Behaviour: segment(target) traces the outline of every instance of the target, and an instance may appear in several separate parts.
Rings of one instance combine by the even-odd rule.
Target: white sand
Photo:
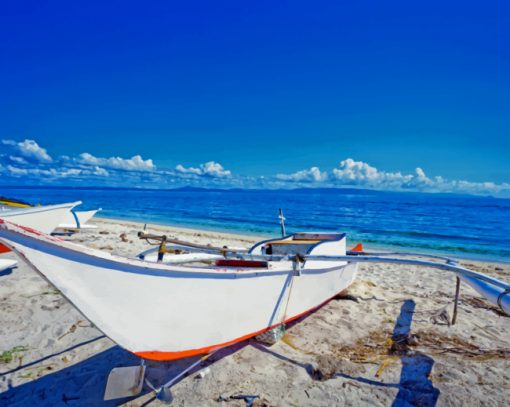
[[[195,406],[207,405],[244,406],[246,401],[230,399],[241,394],[258,395],[254,405],[288,406],[375,405],[507,405],[510,399],[510,318],[500,315],[467,286],[463,285],[457,325],[448,327],[443,321],[440,311],[446,311],[451,318],[455,279],[451,274],[408,266],[382,265],[362,265],[357,280],[348,292],[359,300],[334,300],[317,311],[289,327],[283,340],[269,348],[252,339],[219,352],[200,368],[208,367],[207,374],[200,379],[196,370],[172,387],[174,405]],[[102,399],[108,373],[113,367],[137,365],[137,358],[116,346],[96,329],[39,275],[21,261],[11,273],[0,273],[0,353],[19,347],[10,361],[5,352],[0,361],[0,406],[63,405],[85,406],[103,405]],[[71,240],[107,251],[132,256],[148,247],[135,236],[142,224],[97,219],[98,230],[74,235]],[[150,227],[149,232],[161,233],[200,243],[248,247],[258,239],[254,237],[170,227]],[[168,363],[149,363],[148,377],[155,383],[168,380],[194,359]],[[471,267],[506,281],[510,281],[510,265],[466,261]],[[115,400],[104,405],[164,405],[145,387],[142,395],[130,400]],[[397,346],[390,352],[392,332],[405,331],[409,325],[414,338],[409,346]],[[121,242],[120,234],[126,232],[129,242]],[[1,257],[15,259],[12,253]]]

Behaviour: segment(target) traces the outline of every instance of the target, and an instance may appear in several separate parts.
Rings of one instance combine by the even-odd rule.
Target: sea
[[[267,237],[280,235],[279,208],[283,210],[287,233],[302,231],[337,231],[347,233],[348,245],[353,246],[359,242],[363,243],[365,249],[384,249],[425,253],[443,254],[452,257],[510,262],[510,200],[491,197],[405,192],[388,192],[354,189],[232,190],[185,188],[170,190],[139,189],[39,187],[0,187],[0,196],[20,199],[33,204],[54,204],[81,200],[83,204],[78,209],[88,210],[102,208],[98,216],[107,218],[136,221],[151,224],[161,224],[256,235]]]

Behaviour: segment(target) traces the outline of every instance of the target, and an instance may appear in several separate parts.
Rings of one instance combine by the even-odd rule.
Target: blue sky
[[[354,186],[390,189],[508,194],[510,178],[510,35],[508,2],[394,2],[390,1],[288,2],[67,2],[41,1],[4,3],[0,15],[0,141],[0,184],[45,183],[54,184],[160,186],[198,185],[267,187],[318,186]],[[34,143],[48,155],[35,154]]]

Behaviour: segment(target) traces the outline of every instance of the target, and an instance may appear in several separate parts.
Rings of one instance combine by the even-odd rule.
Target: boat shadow
[[[65,406],[69,405],[80,406],[115,406],[145,396],[143,405],[149,404],[156,398],[152,395],[146,400],[148,393],[152,391],[145,384],[140,395],[127,398],[104,401],[103,397],[109,373],[114,367],[133,366],[139,365],[139,358],[116,345],[85,360],[53,373],[48,374],[39,379],[14,387],[10,386],[7,391],[0,393],[0,405],[17,406],[35,405],[40,406]],[[397,406],[419,405],[424,406],[435,406],[440,393],[433,385],[429,378],[434,362],[431,357],[420,352],[412,352],[399,355],[402,365],[399,383],[386,383],[362,377],[356,377],[340,372],[336,373],[335,377],[340,377],[366,384],[381,387],[398,388],[398,393],[392,405]],[[237,352],[246,346],[250,345],[281,360],[304,369],[312,379],[317,380],[315,367],[310,363],[303,363],[281,354],[253,339],[250,339],[219,350],[208,359],[201,363],[176,382],[176,383],[210,365]],[[174,377],[200,358],[195,357],[169,362],[147,362],[147,378],[154,386],[158,387]],[[414,301],[406,300],[402,306],[391,337],[396,341],[409,336],[415,305]],[[6,372],[0,373],[0,380],[4,380],[3,376],[17,372],[82,345],[85,345],[103,337],[99,337],[77,345],[56,354],[50,355]],[[290,325],[296,324],[311,316],[316,310],[294,321]]]
[[[65,406],[69,405],[82,406],[115,406],[119,404],[119,399],[108,402],[103,401],[105,387],[110,370],[114,367],[135,365],[139,363],[139,359],[135,356],[117,346],[114,346],[85,360],[35,380],[14,387],[10,385],[7,390],[0,394],[0,406]],[[0,379],[10,373],[22,372],[23,368],[32,367],[36,371],[39,363],[55,356],[50,355],[39,360],[1,374]],[[124,402],[131,399],[127,398],[120,400]],[[39,365],[43,369],[47,364]]]
[[[156,398],[154,394],[147,396],[152,391],[145,383],[141,393],[135,396],[105,401],[103,399],[108,376],[113,368],[129,366],[138,366],[141,359],[116,345],[106,350],[73,365],[29,382],[14,387],[9,385],[8,389],[0,394],[0,406],[52,406],[116,406],[143,397],[143,405],[149,404]],[[200,358],[200,356],[168,362],[158,362],[146,361],[147,366],[146,377],[152,384],[158,387],[174,377]],[[208,366],[213,364],[247,346],[250,341],[245,341],[219,350],[207,360],[205,360],[177,381],[176,383]],[[63,351],[39,359],[10,370],[0,373],[0,380],[6,380],[7,375],[19,372],[23,374],[24,369],[37,369],[37,366],[48,366],[40,363],[51,358],[65,353],[80,346],[85,345],[105,337],[101,336],[76,345]]]
[[[333,377],[339,377],[378,387],[393,388],[399,389],[392,406],[397,407],[413,405],[424,406],[436,406],[440,393],[439,389],[435,388],[429,377],[434,364],[433,358],[419,351],[410,351],[404,346],[402,350],[397,350],[395,354],[399,357],[402,365],[399,383],[387,383],[363,377],[357,377],[340,372],[336,373]],[[403,304],[393,330],[392,339],[396,344],[409,337],[415,306],[414,300],[406,300]],[[250,344],[261,351],[269,354],[285,362],[293,364],[303,369],[309,374],[312,379],[317,380],[317,372],[316,367],[311,363],[305,363],[297,361],[290,357],[283,355],[260,343],[254,341]]]

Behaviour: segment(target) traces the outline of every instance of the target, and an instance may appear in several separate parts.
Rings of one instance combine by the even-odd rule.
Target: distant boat
[[[34,206],[32,205],[23,201],[15,199],[3,197],[0,197],[0,209],[1,207],[22,208],[26,208]]]
[[[357,264],[344,261],[306,261],[302,264],[297,258],[296,254],[346,255],[345,233],[312,234],[300,233],[277,239],[259,242],[246,255],[253,256],[272,254],[277,260],[257,261],[238,259],[223,259],[210,266],[151,263],[137,259],[124,258],[34,232],[10,223],[0,221],[0,238],[55,286],[96,326],[117,344],[142,358],[157,360],[172,360],[205,353],[246,339],[293,320],[320,306],[350,286],[356,276]]]
[[[98,226],[86,224],[97,212],[103,210],[100,208],[96,210],[84,211],[75,211],[73,210],[67,213],[61,224],[58,225],[59,228],[66,229],[96,229]],[[2,197],[0,197],[0,215],[3,210],[7,210],[19,208],[24,208],[37,207],[34,205],[17,199]]]
[[[9,269],[17,265],[17,261],[8,259],[0,259],[0,272],[5,271],[3,270]]]

